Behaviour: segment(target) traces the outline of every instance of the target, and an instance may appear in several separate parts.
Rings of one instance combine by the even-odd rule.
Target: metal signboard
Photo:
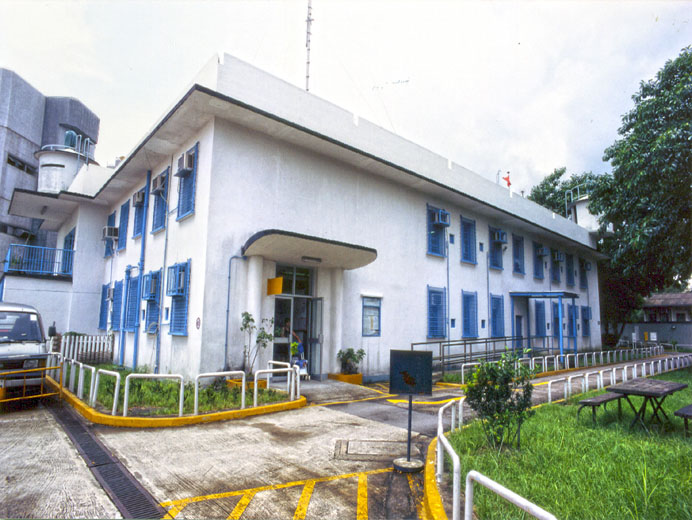
[[[426,395],[432,395],[432,352],[427,352],[404,350],[390,350],[390,372],[389,391],[393,394]]]

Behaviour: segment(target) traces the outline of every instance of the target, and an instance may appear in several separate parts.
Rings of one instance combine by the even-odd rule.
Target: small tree
[[[485,435],[489,445],[499,450],[511,445],[516,437],[518,449],[520,445],[520,429],[523,421],[534,413],[531,409],[532,386],[530,382],[531,370],[518,361],[517,356],[507,350],[498,362],[482,362],[473,373],[466,392],[466,401],[478,415]]]
[[[246,345],[244,345],[244,369],[248,374],[252,374],[254,370],[254,365],[259,352],[264,349],[274,340],[274,335],[270,332],[274,328],[274,318],[267,318],[263,319],[259,327],[255,324],[255,320],[251,313],[246,311],[242,313],[242,322],[240,330],[248,335],[248,340]],[[256,331],[256,338],[253,346],[252,338]]]
[[[366,354],[363,348],[356,351],[352,348],[342,349],[337,353],[337,358],[341,363],[341,368],[342,374],[358,374],[358,365],[364,358]]]

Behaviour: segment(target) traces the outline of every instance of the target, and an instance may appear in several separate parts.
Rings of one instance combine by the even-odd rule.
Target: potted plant
[[[366,354],[363,348],[356,351],[352,348],[345,349],[341,349],[337,354],[337,359],[341,365],[341,374],[329,374],[329,378],[354,384],[362,384],[362,375],[359,371],[359,364],[364,358]]]

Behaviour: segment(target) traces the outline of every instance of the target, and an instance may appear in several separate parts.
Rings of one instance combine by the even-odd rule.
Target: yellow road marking
[[[228,520],[239,520],[252,499],[254,498],[256,492],[249,492],[244,494],[235,507],[227,519]]]
[[[385,394],[373,397],[357,399],[354,400],[336,401],[324,403],[318,403],[310,404],[310,406],[325,406],[342,404],[346,404],[365,401],[380,399],[384,399],[388,397],[394,397],[396,394]]]
[[[453,401],[459,400],[462,397],[456,397],[444,400],[436,401],[413,401],[413,404],[431,405],[435,405],[444,404]],[[395,404],[401,403],[406,404],[408,403],[408,400],[387,399],[388,402]]]
[[[312,483],[313,487],[316,483],[351,478],[362,475],[370,475],[389,472],[393,472],[393,468],[385,468],[368,471],[349,473],[338,475],[318,478],[264,486],[248,489],[224,492],[200,496],[168,501],[159,504],[163,507],[173,506],[164,518],[175,518],[183,508],[192,503],[196,503],[211,500],[226,498],[234,496],[247,496],[251,499],[255,494],[260,492],[287,488]]]
[[[357,520],[368,520],[368,503],[367,480],[367,474],[361,473],[358,478],[357,503]]]
[[[424,492],[421,488],[421,484],[415,480],[411,474],[407,474],[408,482],[412,497],[416,506],[417,515],[420,520],[428,520],[428,516],[426,510],[424,506]]]
[[[296,509],[293,518],[295,520],[302,520],[306,517],[307,511],[314,488],[315,484],[315,480],[311,480],[306,483],[302,492]]]

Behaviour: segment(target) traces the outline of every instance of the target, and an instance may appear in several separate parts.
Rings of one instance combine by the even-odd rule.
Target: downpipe
[[[224,356],[224,371],[229,370],[228,355],[228,340],[229,328],[230,306],[231,275],[232,273],[232,264],[233,260],[238,259],[247,260],[247,257],[240,255],[234,255],[229,258],[228,268],[227,285],[227,303],[225,323],[225,333]]]

